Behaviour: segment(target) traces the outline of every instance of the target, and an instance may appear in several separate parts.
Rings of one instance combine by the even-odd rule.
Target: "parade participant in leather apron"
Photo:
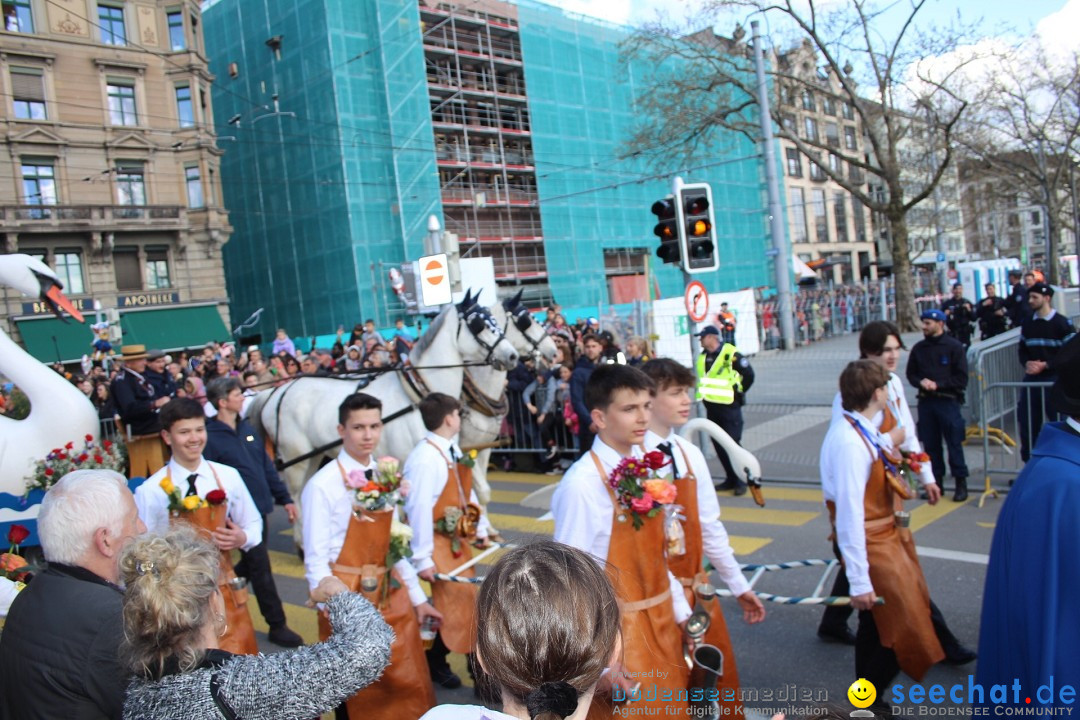
[[[658,386],[652,402],[652,415],[645,441],[646,451],[664,453],[666,465],[661,474],[671,474],[677,489],[683,535],[682,543],[668,541],[668,567],[681,583],[689,604],[694,607],[700,602],[709,615],[710,623],[700,642],[717,647],[723,653],[723,672],[717,684],[720,704],[728,708],[726,715],[740,715],[739,682],[735,655],[720,603],[716,595],[703,600],[695,595],[695,588],[703,583],[711,585],[709,574],[703,570],[706,555],[743,610],[744,618],[748,623],[761,622],[765,616],[764,606],[750,588],[735,557],[720,517],[720,509],[705,457],[694,444],[676,434],[674,428],[684,425],[690,418],[692,403],[690,394],[696,378],[690,369],[671,359],[659,358],[644,365],[642,369]]]
[[[140,516],[150,533],[163,532],[172,521],[184,521],[199,527],[222,552],[221,586],[227,612],[228,631],[220,643],[221,648],[239,654],[252,654],[258,652],[247,603],[248,593],[242,580],[237,578],[232,566],[231,553],[233,549],[248,550],[257,546],[262,539],[262,519],[240,475],[234,468],[205,460],[202,455],[206,442],[205,417],[200,403],[186,398],[170,400],[160,411],[161,436],[172,452],[172,459],[136,489],[135,497]]]
[[[435,573],[449,574],[472,557],[470,546],[487,547],[496,537],[489,538],[489,528],[472,487],[470,460],[455,443],[460,427],[460,404],[458,400],[442,393],[430,393],[417,404],[427,432],[406,460],[403,472],[409,491],[405,498],[405,511],[412,530],[412,561],[419,577],[431,583],[433,605],[444,616],[438,635],[427,655],[432,680],[449,689],[460,686],[461,680],[450,669],[445,657],[450,652],[471,654],[474,648],[476,587],[470,584],[435,580]],[[476,576],[471,568],[459,573],[464,578]]]
[[[651,517],[635,513],[609,485],[610,473],[629,457],[639,457],[649,420],[653,382],[637,368],[620,365],[602,365],[592,373],[585,388],[585,402],[598,432],[591,449],[568,470],[551,500],[555,525],[554,540],[591,553],[607,570],[622,606],[622,662],[613,666],[609,681],[616,686],[611,694],[595,695],[589,718],[611,716],[616,710],[684,717],[688,713],[687,692],[689,670],[683,657],[683,635],[680,625],[692,614],[681,586],[668,569],[665,554],[666,542],[663,512]],[[613,708],[613,700],[630,699],[623,708]]]
[[[381,401],[367,394],[356,393],[345,398],[338,410],[338,430],[343,446],[335,461],[324,466],[306,483],[302,497],[305,574],[312,589],[329,573],[341,579],[350,590],[363,594],[381,613],[394,632],[390,663],[379,679],[349,699],[337,712],[338,717],[391,719],[420,717],[436,703],[433,687],[428,675],[419,625],[423,618],[442,619],[427,601],[410,562],[403,555],[401,544],[407,543],[407,532],[393,540],[394,527],[400,534],[406,528],[395,520],[400,491],[393,458],[374,459],[373,452],[382,434]],[[320,640],[329,638],[331,630],[328,620],[321,611],[318,618]]]
[[[903,502],[887,475],[881,440],[870,419],[887,405],[888,371],[868,359],[849,364],[839,381],[845,409],[843,422],[832,425],[822,450],[823,489],[835,536],[852,589],[852,605],[860,610],[856,654],[856,674],[879,687],[887,687],[900,669],[920,681],[929,667],[945,657],[931,619],[929,592],[908,530],[896,526],[904,520],[896,514]],[[862,509],[862,520],[850,512],[853,505]],[[885,605],[873,604],[878,595],[885,599]],[[864,540],[864,552],[859,553],[859,537]]]

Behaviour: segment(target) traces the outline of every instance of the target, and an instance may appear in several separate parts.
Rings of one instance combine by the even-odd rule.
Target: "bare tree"
[[[625,49],[629,56],[649,60],[657,69],[639,96],[642,120],[632,140],[631,154],[667,156],[677,153],[690,154],[734,131],[759,142],[760,136],[752,54],[747,50],[741,26],[730,39],[708,30],[691,33],[692,28],[713,27],[717,18],[732,10],[766,16],[774,27],[787,28],[788,47],[810,50],[816,67],[804,68],[797,52],[774,52],[767,75],[781,102],[770,104],[777,137],[791,141],[803,155],[813,158],[824,152],[838,155],[843,161],[838,170],[818,161],[818,168],[889,225],[898,317],[904,331],[917,328],[906,213],[931,195],[953,157],[953,133],[968,105],[953,88],[957,69],[920,68],[921,59],[949,54],[963,44],[969,33],[956,23],[928,34],[916,30],[915,21],[926,0],[911,0],[905,12],[895,3],[886,11],[864,0],[830,3],[824,11],[812,0],[707,0],[704,10],[681,26],[664,20],[645,25],[628,40]],[[809,136],[785,120],[784,100],[795,100],[805,91],[820,93],[824,87],[835,88],[837,101],[851,105],[869,150],[863,154],[840,148],[826,138]],[[937,151],[930,169],[914,181],[906,174],[900,146],[917,124]],[[844,166],[876,176],[877,192],[871,192],[863,172],[843,173]],[[898,11],[905,16],[896,23]]]
[[[979,163],[982,173],[994,183],[999,193],[1003,191],[1022,204],[1043,205],[1047,224],[1047,272],[1050,283],[1059,283],[1059,250],[1063,228],[1073,226],[1071,172],[1075,171],[1080,146],[1080,56],[1075,54],[1065,59],[1052,58],[1040,43],[1029,42],[995,57],[994,72],[986,75],[978,102],[964,120],[958,138],[964,147]]]

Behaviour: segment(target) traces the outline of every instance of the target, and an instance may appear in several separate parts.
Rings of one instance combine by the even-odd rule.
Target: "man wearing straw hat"
[[[143,344],[122,345],[121,354],[123,367],[111,385],[111,393],[124,426],[127,431],[127,443],[131,476],[146,476],[165,464],[166,458],[164,445],[159,435],[161,429],[157,411],[171,399],[167,396],[159,396],[145,375],[149,356]]]
[[[1080,594],[1080,575],[1074,571],[1080,563],[1080,525],[1075,521],[1080,512],[1080,337],[1075,337],[1063,346],[1055,361],[1059,372],[1047,402],[1066,419],[1044,425],[1032,450],[1031,457],[1009,493],[997,519],[986,575],[976,682],[989,689],[994,683],[1017,683],[1032,695],[1027,706],[1021,694],[1015,699],[1021,707],[1072,705],[1061,693],[1067,686],[1060,681],[1080,677],[1080,660],[1075,652],[1080,643],[1080,625],[1076,618],[1076,599]]]

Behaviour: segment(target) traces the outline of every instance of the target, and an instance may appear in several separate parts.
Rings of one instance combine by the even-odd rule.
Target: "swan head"
[[[0,284],[9,286],[27,296],[40,298],[58,317],[62,317],[61,311],[65,311],[79,322],[84,322],[83,315],[62,292],[63,284],[54,272],[40,260],[25,254],[0,255]]]

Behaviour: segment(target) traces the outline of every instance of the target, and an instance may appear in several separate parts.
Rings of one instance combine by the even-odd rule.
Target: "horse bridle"
[[[493,356],[500,342],[509,342],[504,331],[498,325],[487,309],[476,303],[463,310],[459,310],[459,319],[457,337],[460,338],[461,329],[463,325],[467,327],[475,340],[487,353],[483,361],[484,365],[491,365]],[[482,334],[485,327],[498,333],[498,339],[493,343],[489,343],[483,339]]]
[[[504,337],[511,321],[513,320],[514,325],[532,347],[532,356],[537,357],[543,356],[540,347],[543,337],[539,341],[535,340],[528,335],[527,330],[536,323],[531,314],[525,306],[520,302],[508,308],[504,302],[503,307],[507,314],[506,322],[502,329]]]

